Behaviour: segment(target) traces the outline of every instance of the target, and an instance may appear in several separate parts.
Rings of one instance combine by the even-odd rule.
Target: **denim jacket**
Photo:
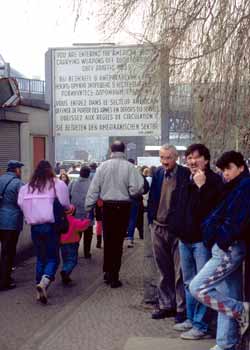
[[[228,247],[232,245],[236,241],[243,241],[250,242],[249,232],[250,226],[250,177],[248,172],[246,172],[236,178],[224,186],[230,188],[227,194],[220,203],[215,210],[214,209],[204,221],[202,227],[204,242],[207,247],[211,248],[216,242],[220,249],[227,251]]]
[[[0,193],[2,193],[7,183],[12,180],[7,187],[4,194],[3,199],[0,200],[0,230],[12,230],[21,231],[23,227],[23,216],[22,212],[17,203],[18,194],[20,187],[24,184],[20,178],[18,178],[14,172],[8,172],[0,177]]]

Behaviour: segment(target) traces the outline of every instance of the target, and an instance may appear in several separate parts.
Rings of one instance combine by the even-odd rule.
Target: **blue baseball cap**
[[[8,169],[14,169],[23,167],[25,165],[21,162],[16,160],[10,160],[7,165]]]

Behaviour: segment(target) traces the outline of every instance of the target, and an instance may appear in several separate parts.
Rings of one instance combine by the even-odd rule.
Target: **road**
[[[45,306],[41,305],[35,301],[35,285],[34,278],[35,258],[30,258],[19,265],[13,275],[19,288],[6,292],[0,292],[0,350],[136,350],[146,350],[150,349],[159,350],[199,350],[207,350],[214,344],[214,340],[193,342],[180,340],[179,334],[172,330],[173,319],[157,320],[152,320],[150,316],[151,310],[142,305],[143,291],[143,241],[136,240],[134,248],[127,249],[125,241],[123,264],[121,272],[121,278],[123,282],[123,288],[112,289],[103,283],[101,268],[102,264],[102,250],[92,248],[92,258],[88,260],[83,258],[82,246],[80,249],[79,263],[72,276],[74,282],[71,287],[63,287],[58,274],[49,291],[49,304]]]

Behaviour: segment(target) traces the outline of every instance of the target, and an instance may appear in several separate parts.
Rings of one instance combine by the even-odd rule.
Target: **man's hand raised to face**
[[[193,180],[197,186],[197,187],[201,188],[205,183],[206,181],[206,177],[204,171],[203,171],[199,169],[198,169],[194,176],[193,175]]]

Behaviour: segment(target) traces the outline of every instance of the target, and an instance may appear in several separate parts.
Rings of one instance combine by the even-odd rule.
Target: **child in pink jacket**
[[[81,237],[79,233],[85,230],[89,227],[90,223],[90,219],[85,219],[83,220],[77,219],[73,216],[75,208],[72,204],[67,212],[66,210],[67,217],[69,224],[69,229],[67,233],[61,234],[60,241],[60,248],[63,262],[62,271],[60,272],[63,284],[67,285],[73,280],[69,277],[72,271],[77,264],[78,258],[78,251],[80,239]]]

